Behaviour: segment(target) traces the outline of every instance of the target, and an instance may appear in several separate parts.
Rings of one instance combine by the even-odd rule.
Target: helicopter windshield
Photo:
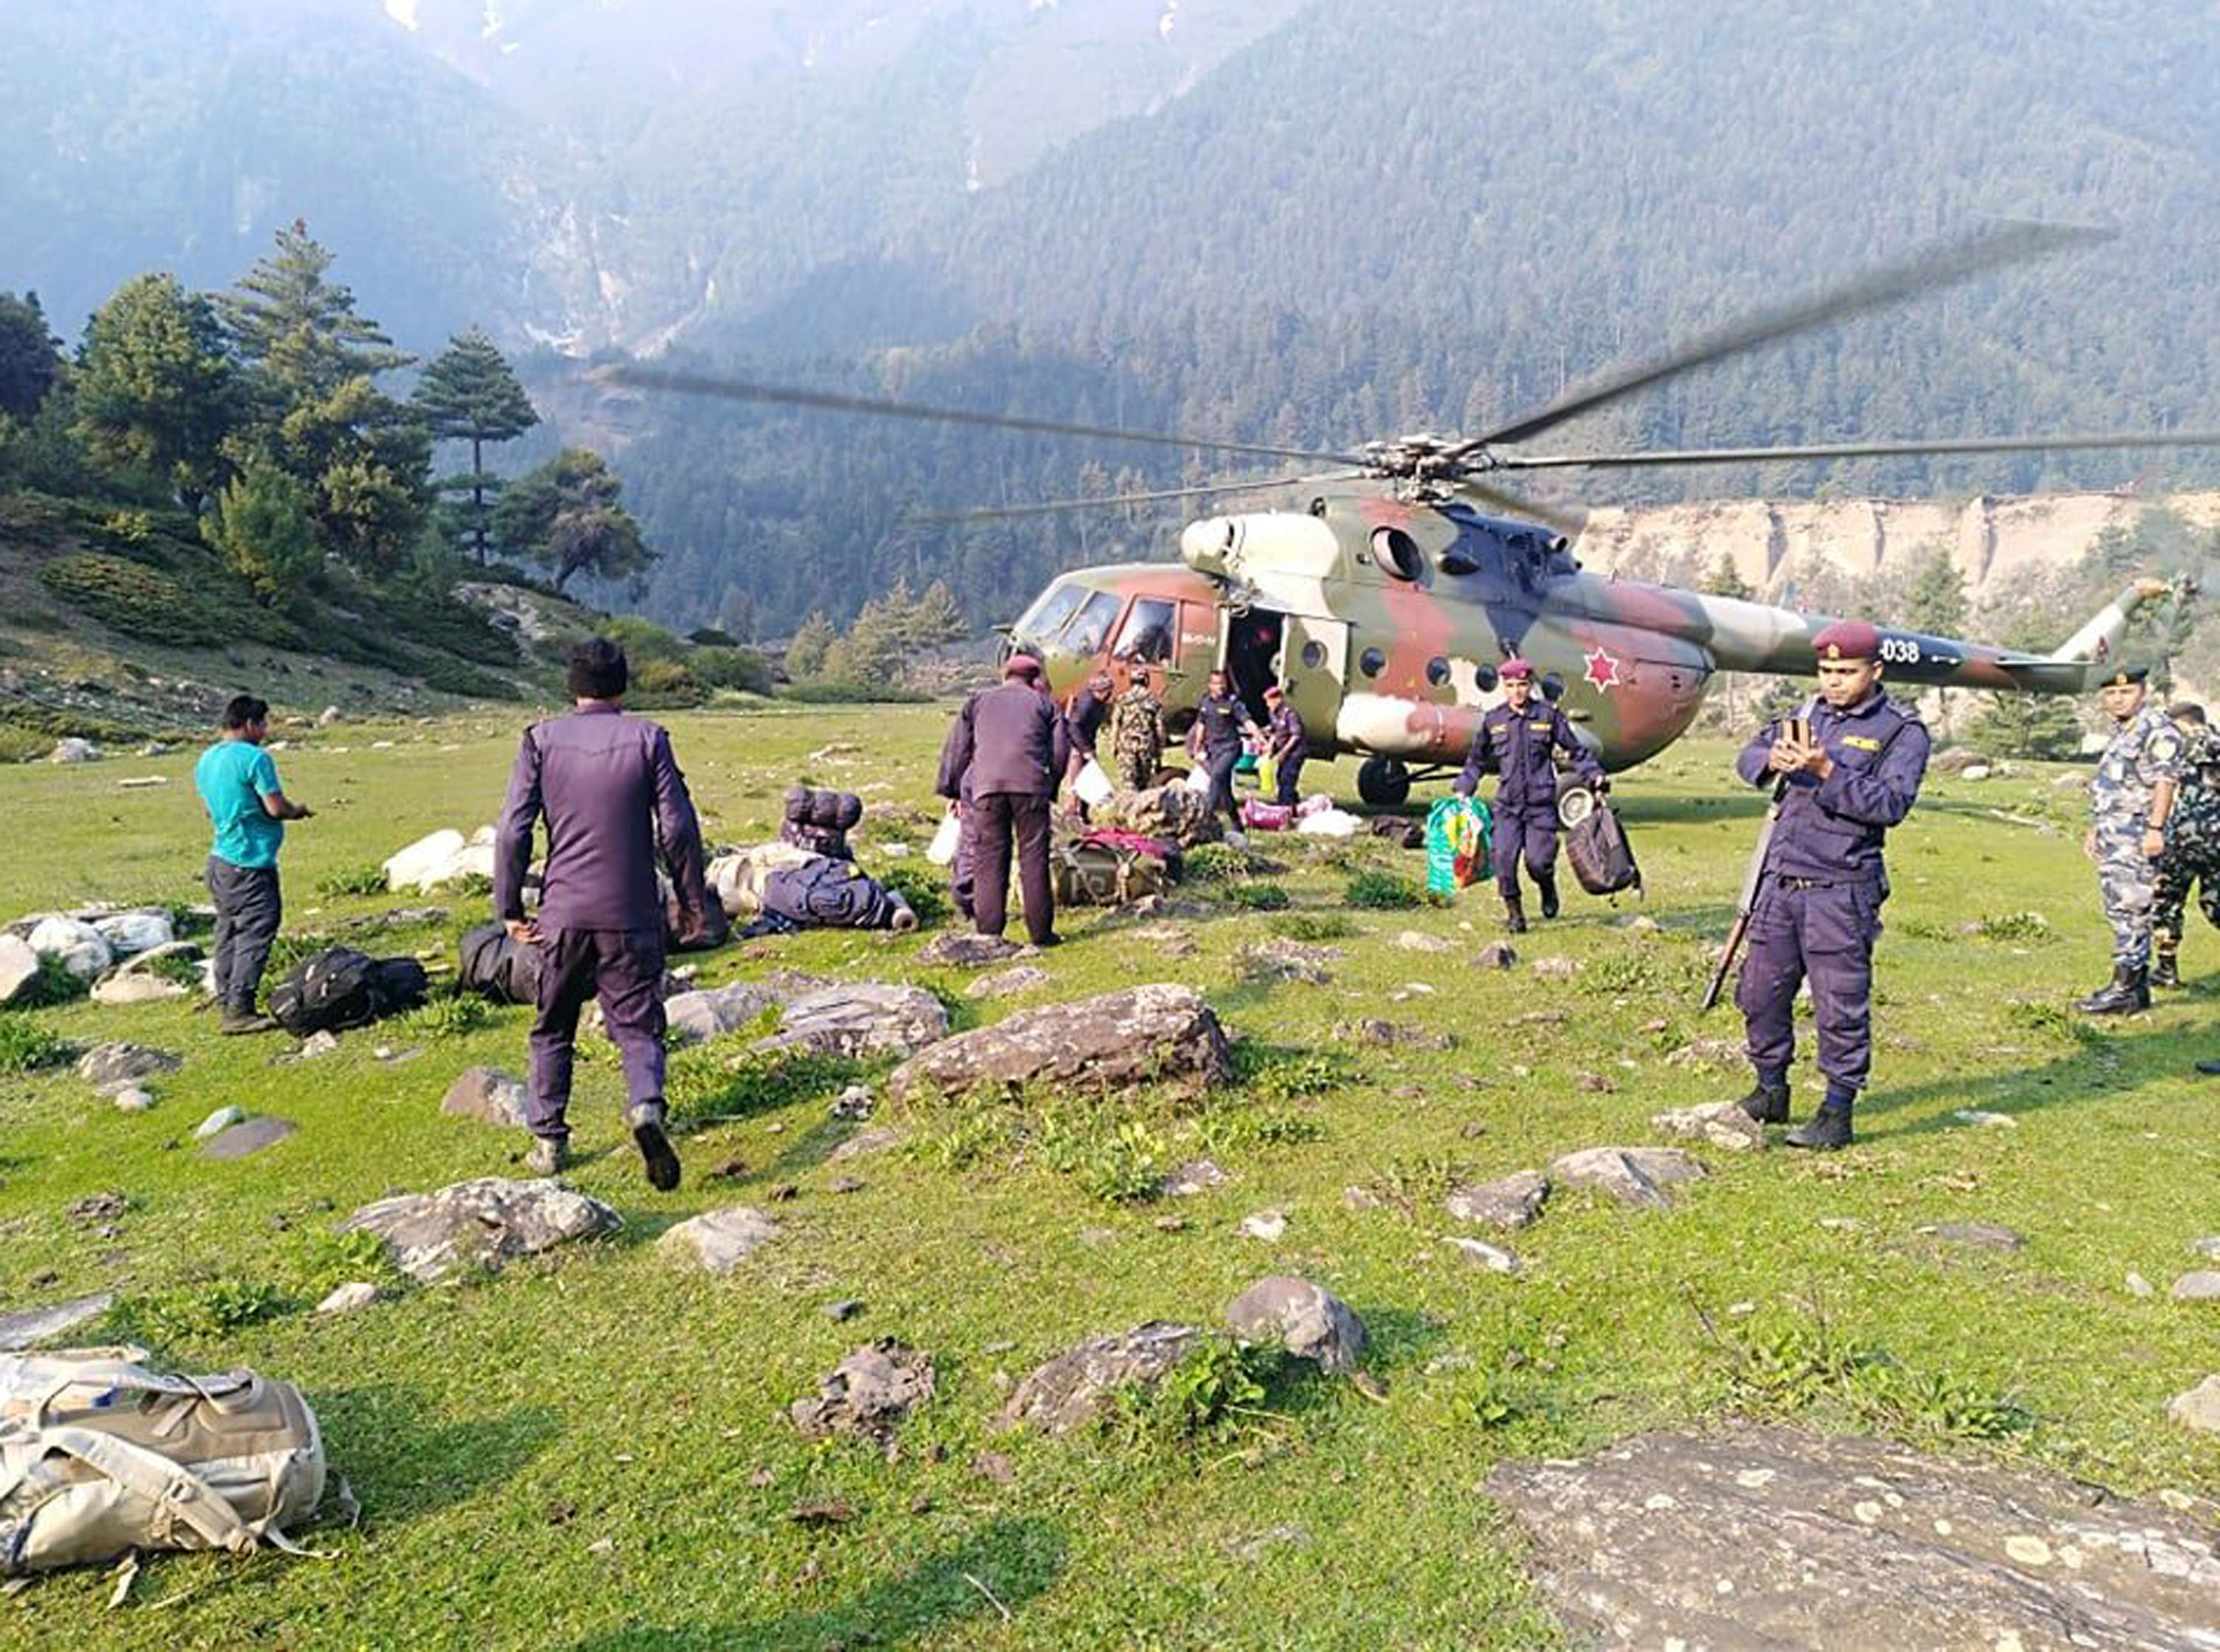
[[[1013,627],[1013,635],[1018,641],[1034,648],[1056,637],[1088,593],[1084,586],[1069,580],[1054,583]]]

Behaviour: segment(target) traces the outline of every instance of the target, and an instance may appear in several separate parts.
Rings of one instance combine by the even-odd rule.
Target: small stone
[[[995,1452],[982,1452],[974,1458],[970,1465],[972,1474],[1001,1486],[1011,1485],[1016,1477],[1013,1460],[1006,1454]]]
[[[203,1150],[203,1156],[215,1161],[232,1161],[249,1156],[290,1137],[297,1127],[285,1119],[267,1116],[258,1116],[241,1120],[206,1138]]]
[[[1702,1165],[1678,1149],[1600,1147],[1564,1155],[1551,1163],[1550,1174],[1555,1181],[1569,1187],[1591,1188],[1606,1193],[1624,1206],[1662,1209],[1673,1204],[1672,1187],[1706,1175]]]
[[[1352,1372],[1369,1338],[1362,1320],[1344,1301],[1311,1281],[1289,1276],[1271,1276],[1256,1282],[1228,1305],[1225,1318],[1236,1334],[1250,1343],[1277,1343],[1295,1356],[1313,1360],[1329,1372]]]
[[[895,1431],[914,1408],[933,1397],[936,1375],[931,1356],[888,1337],[851,1350],[820,1383],[817,1393],[793,1402],[789,1415],[805,1439],[845,1434],[891,1446]]]
[[[2155,1294],[2155,1287],[2149,1281],[2137,1272],[2130,1271],[2125,1275],[2124,1285],[2130,1294],[2141,1298],[2147,1298]]]
[[[522,1081],[494,1069],[474,1065],[458,1076],[442,1099],[440,1109],[444,1114],[502,1126],[522,1128],[525,1125],[525,1086]]]
[[[875,1093],[868,1085],[856,1084],[845,1088],[832,1106],[831,1117],[836,1120],[851,1121],[865,1121],[872,1116],[876,1103]]]
[[[1351,1184],[1342,1190],[1341,1201],[1344,1208],[1352,1212],[1375,1210],[1382,1206],[1383,1202],[1380,1196],[1371,1189],[1360,1185]]]
[[[1976,1127],[2003,1129],[2017,1128],[2018,1120],[2010,1114],[1975,1109],[1966,1109],[1955,1112],[1953,1117],[1957,1122]]]
[[[321,1058],[337,1052],[340,1047],[340,1040],[337,1033],[327,1030],[317,1032],[304,1041],[298,1052],[299,1058],[303,1060]]]
[[[92,1001],[109,1007],[127,1007],[166,1001],[185,996],[186,988],[162,976],[143,973],[112,973],[102,978],[90,991]]]
[[[1249,1215],[1240,1223],[1239,1231],[1245,1236],[1268,1243],[1276,1243],[1285,1233],[1288,1219],[1284,1212],[1275,1207]]]
[[[2174,1421],[2198,1431],[2220,1434],[2220,1373],[2208,1376],[2195,1387],[2175,1396],[2167,1407],[2168,1415]]]
[[[715,1275],[726,1275],[754,1251],[779,1236],[780,1226],[758,1211],[745,1206],[735,1206],[704,1213],[667,1230],[658,1244],[664,1250],[688,1254],[706,1270]]]
[[[1458,1188],[1447,1195],[1443,1206],[1450,1216],[1461,1221],[1514,1231],[1528,1227],[1538,1218],[1550,1193],[1550,1181],[1540,1171],[1528,1169],[1487,1182]]]
[[[1572,959],[1560,957],[1537,958],[1531,967],[1533,975],[1542,979],[1568,980],[1576,976],[1578,966]]]
[[[1524,1269],[1518,1258],[1509,1250],[1468,1237],[1450,1237],[1441,1241],[1444,1244],[1455,1250],[1469,1261],[1501,1274],[1517,1277]]]
[[[1653,1129],[1669,1138],[1694,1140],[1730,1151],[1761,1150],[1765,1145],[1764,1129],[1736,1102],[1724,1101],[1654,1114],[1650,1120]]]
[[[75,1069],[79,1078],[101,1093],[112,1094],[142,1079],[177,1070],[183,1065],[183,1057],[171,1053],[128,1043],[117,1042],[100,1044],[81,1057]]]
[[[2220,1301],[2220,1271],[2198,1270],[2185,1274],[2174,1282],[2170,1294],[2174,1301]]]
[[[1456,950],[1456,942],[1414,930],[1406,930],[1398,933],[1393,943],[1398,949],[1414,952],[1441,953]]]
[[[1518,956],[1514,947],[1504,943],[1492,943],[1481,948],[1475,957],[1475,964],[1481,969],[1509,969],[1516,965]]]
[[[196,1136],[203,1140],[210,1139],[246,1121],[246,1115],[242,1109],[235,1106],[225,1106],[209,1113],[195,1130]]]
[[[976,1000],[988,1000],[1020,995],[1048,984],[1051,978],[1045,970],[1029,964],[1018,964],[977,977],[966,990],[966,995]]]
[[[113,1306],[116,1298],[114,1292],[103,1292],[53,1305],[22,1310],[0,1317],[0,1353],[33,1348],[63,1336],[103,1316]]]
[[[855,1193],[862,1190],[866,1185],[862,1179],[851,1176],[833,1177],[827,1184],[827,1191],[837,1194]]]
[[[1631,932],[1650,934],[1662,932],[1662,926],[1657,920],[1647,914],[1637,913],[1622,921],[1619,927]]]
[[[826,1318],[836,1323],[845,1323],[861,1314],[867,1305],[860,1299],[843,1299],[826,1305],[823,1311]]]
[[[355,1312],[371,1306],[380,1300],[380,1293],[376,1284],[366,1281],[354,1281],[342,1284],[327,1294],[316,1306],[315,1312],[320,1315],[331,1315]]]
[[[897,1131],[885,1127],[860,1131],[833,1149],[827,1157],[827,1163],[845,1163],[856,1159],[885,1151],[899,1144],[901,1138]]]
[[[1575,1075],[1573,1082],[1575,1089],[1591,1094],[1614,1094],[1618,1087],[1610,1080],[1602,1075],[1581,1070]]]
[[[2189,1247],[2192,1253],[2210,1260],[2220,1261],[2220,1236],[2203,1237],[2192,1241]]]
[[[1921,1228],[1921,1231],[1942,1241],[2009,1252],[2017,1252],[2024,1248],[2025,1239],[2013,1229],[2000,1225],[1974,1221],[1952,1221]]]
[[[1224,1185],[1231,1180],[1227,1173],[1209,1158],[1200,1158],[1182,1164],[1165,1176],[1160,1184],[1161,1194],[1171,1197],[1188,1197],[1202,1194]]]
[[[919,952],[919,961],[927,965],[970,969],[1008,961],[1021,950],[1007,938],[951,931],[935,938]]]
[[[118,1110],[128,1113],[142,1112],[151,1109],[155,1105],[153,1094],[144,1088],[134,1086],[118,1091],[114,1097],[115,1105]]]

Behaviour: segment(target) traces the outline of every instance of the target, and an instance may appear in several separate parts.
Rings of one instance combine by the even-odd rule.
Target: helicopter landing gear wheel
[[[1391,757],[1373,757],[1361,765],[1356,782],[1361,801],[1375,807],[1397,807],[1407,801],[1412,785],[1411,772],[1402,761]]]

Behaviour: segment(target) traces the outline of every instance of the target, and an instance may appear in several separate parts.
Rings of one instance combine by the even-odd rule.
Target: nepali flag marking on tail
[[[1586,680],[1600,690],[1621,685],[1620,663],[1608,651],[1600,645],[1595,649],[1584,654]]]

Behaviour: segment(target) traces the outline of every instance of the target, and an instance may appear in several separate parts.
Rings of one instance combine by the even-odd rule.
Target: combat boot
[[[2081,1013],[2093,1014],[2128,1013],[2150,1007],[2147,970],[2123,965],[2116,965],[2112,980],[2105,988],[2078,1001],[2074,1007]]]
[[[1523,909],[1523,899],[1519,895],[1512,894],[1503,896],[1506,913],[1506,928],[1508,932],[1516,934],[1527,932],[1528,926]]]
[[[1851,1144],[1853,1138],[1851,1107],[1848,1103],[1825,1101],[1808,1123],[1787,1133],[1783,1139],[1787,1146],[1830,1152]]]
[[[1786,1082],[1770,1085],[1761,1079],[1749,1094],[1736,1104],[1754,1121],[1762,1125],[1788,1123],[1791,1115],[1789,1092]]]
[[[551,1177],[560,1174],[571,1163],[567,1138],[536,1137],[525,1161],[530,1175],[539,1177]]]
[[[2178,988],[2182,984],[2179,975],[2177,954],[2170,951],[2155,952],[2148,974],[2148,983],[2150,987],[2165,988]]]
[[[1561,909],[1554,870],[1536,876],[1536,882],[1541,896],[1541,915],[1545,920],[1552,920],[1557,917]]]
[[[658,1191],[668,1192],[678,1188],[681,1177],[681,1164],[665,1131],[665,1107],[658,1100],[635,1104],[627,1109],[626,1120],[642,1158],[645,1175],[650,1185]]]

